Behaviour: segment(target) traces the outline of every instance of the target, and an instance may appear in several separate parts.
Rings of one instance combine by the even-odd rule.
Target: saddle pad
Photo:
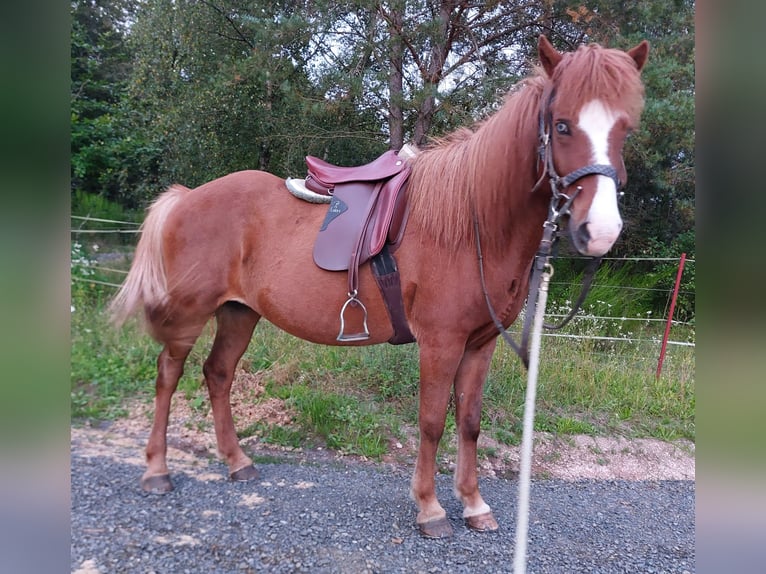
[[[376,198],[376,187],[368,184],[357,182],[350,182],[337,186],[326,215],[315,242],[313,252],[314,261],[320,268],[330,271],[339,271],[349,269],[352,253],[359,242],[359,235],[364,232],[364,225],[359,224],[370,210]]]

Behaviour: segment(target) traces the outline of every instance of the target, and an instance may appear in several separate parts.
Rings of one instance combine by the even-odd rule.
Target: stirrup
[[[348,342],[361,341],[369,339],[370,335],[367,324],[367,319],[368,315],[367,310],[363,303],[357,297],[357,291],[348,293],[348,299],[341,308],[340,315],[340,330],[336,340],[342,342]],[[361,308],[363,312],[363,332],[347,334],[345,332],[345,322],[344,315],[347,308],[350,303],[358,304]]]

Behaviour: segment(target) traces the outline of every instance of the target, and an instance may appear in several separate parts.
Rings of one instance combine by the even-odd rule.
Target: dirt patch
[[[651,439],[628,439],[621,437],[599,437],[584,435],[554,435],[547,433],[536,433],[533,457],[532,472],[537,478],[623,480],[695,480],[695,444],[687,440],[668,442]],[[168,459],[172,467],[197,466],[217,457],[217,453],[212,414],[207,400],[199,401],[197,395],[188,398],[180,391],[174,396],[168,432]],[[153,405],[135,401],[129,406],[130,416],[99,428],[84,427],[72,428],[72,447],[82,454],[118,457],[121,461],[143,464],[143,451],[150,430]],[[264,383],[262,375],[239,370],[230,396],[236,427],[243,430],[259,422],[271,425],[290,425],[297,415],[280,398],[263,399]],[[512,477],[519,472],[520,447],[504,445],[483,434],[479,440],[479,471],[482,476]],[[293,449],[264,444],[256,435],[241,440],[245,452],[252,456],[277,454],[282,457],[318,460],[341,459],[368,462],[364,457],[345,455],[324,449]],[[392,439],[382,461],[385,465],[411,469],[416,459],[418,438],[416,427],[405,427],[403,440]],[[440,449],[438,464],[442,471],[452,472],[455,464],[454,448]]]

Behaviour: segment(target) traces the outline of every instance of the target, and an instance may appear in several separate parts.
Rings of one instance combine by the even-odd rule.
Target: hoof
[[[447,538],[453,536],[453,530],[449,520],[445,517],[418,524],[419,530],[421,535],[426,538]]]
[[[500,527],[491,512],[483,514],[467,517],[465,519],[466,524],[470,529],[483,532],[488,531],[495,531]]]
[[[251,464],[231,473],[229,478],[233,481],[244,482],[254,480],[260,477],[258,470]]]
[[[141,482],[141,486],[144,491],[153,494],[165,494],[172,491],[174,488],[168,473],[163,475],[155,475],[147,477],[142,477]]]

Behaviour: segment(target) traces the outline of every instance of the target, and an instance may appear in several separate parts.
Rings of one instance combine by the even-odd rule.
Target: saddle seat
[[[344,167],[331,164],[314,156],[306,156],[306,161],[310,178],[316,181],[326,189],[330,189],[336,184],[357,181],[378,181],[391,178],[402,170],[405,159],[399,157],[395,151],[390,150],[369,163],[359,166]]]

